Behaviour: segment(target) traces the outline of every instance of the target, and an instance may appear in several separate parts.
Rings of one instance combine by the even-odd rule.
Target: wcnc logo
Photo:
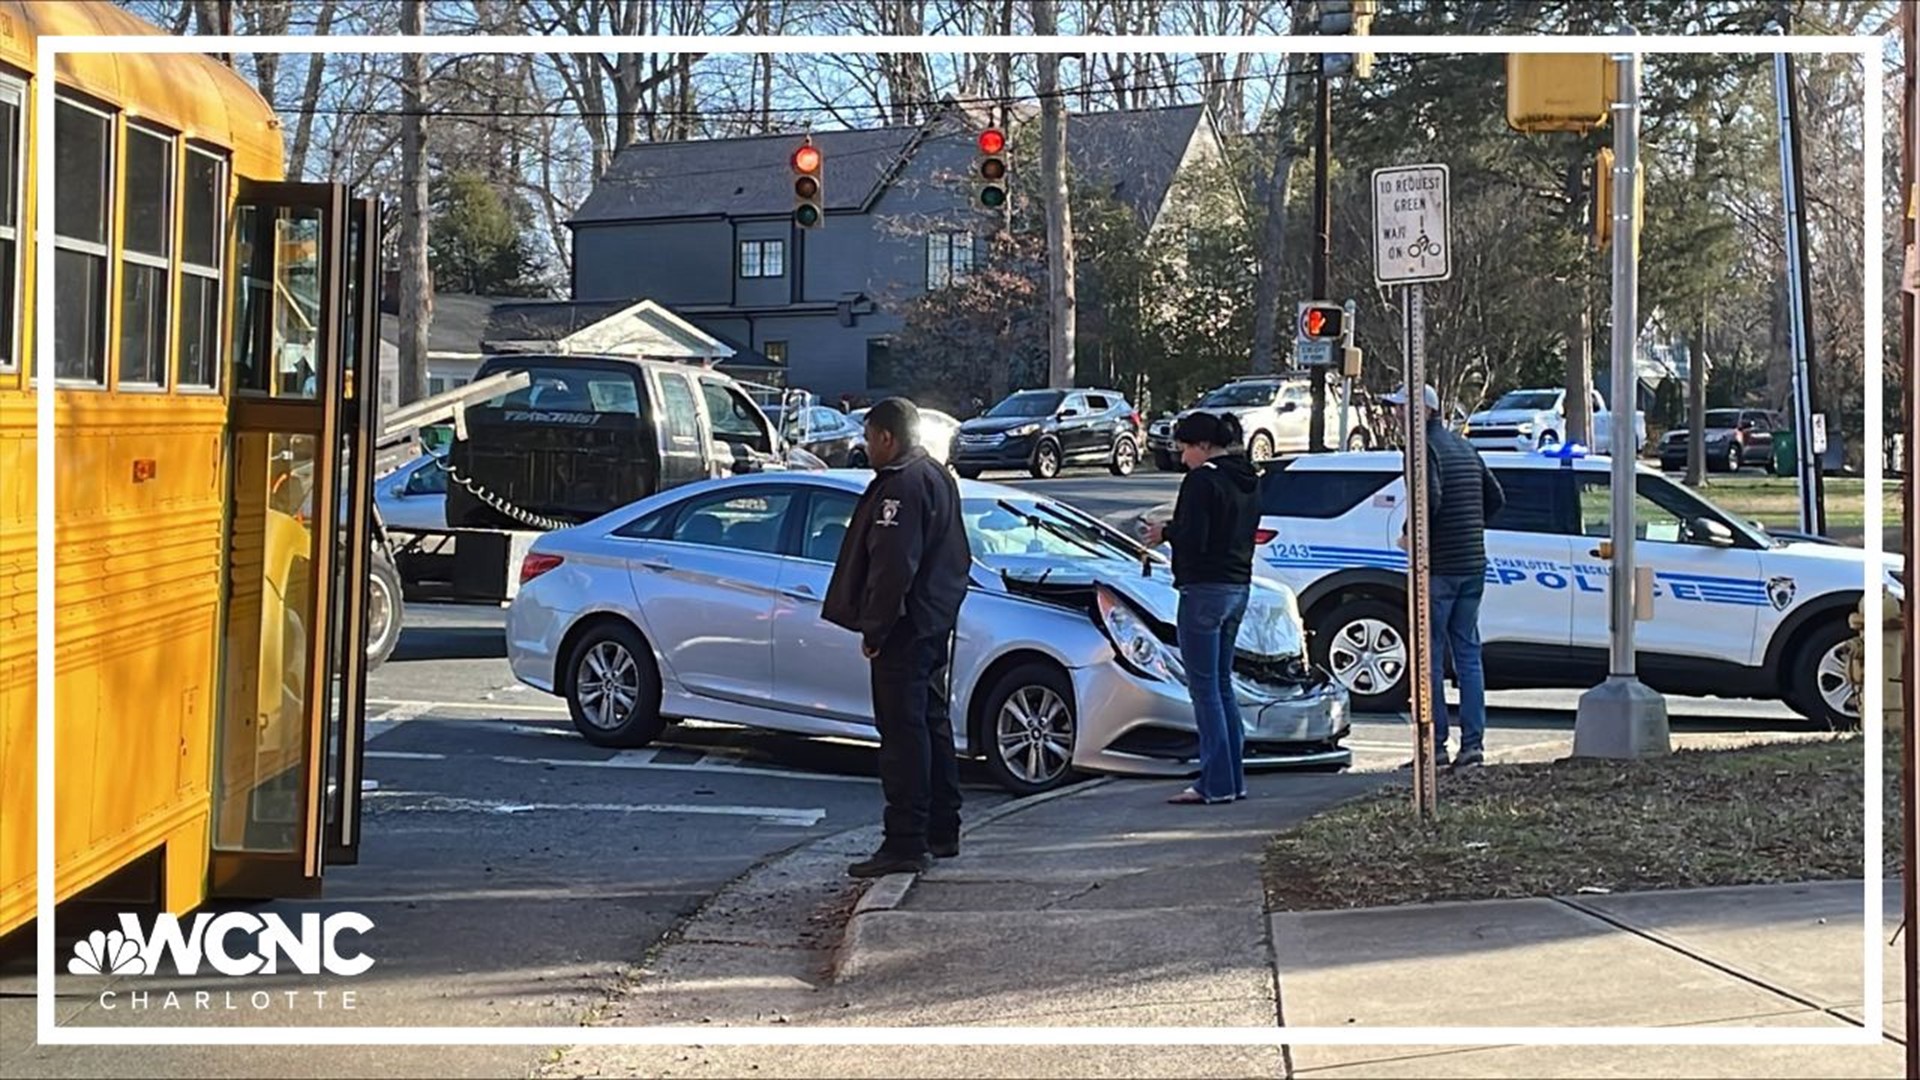
[[[158,915],[150,933],[142,929],[138,916],[121,913],[119,930],[95,931],[76,943],[67,970],[74,975],[136,976],[161,974],[163,959],[170,961],[171,970],[183,977],[198,975],[203,962],[218,974],[235,977],[280,974],[285,968],[308,975],[360,976],[375,962],[357,949],[343,955],[341,936],[365,934],[373,929],[372,921],[359,913],[303,914],[297,931],[279,915],[231,912],[214,915],[199,913],[185,928],[177,915]],[[237,953],[229,940],[238,934],[252,946]]]

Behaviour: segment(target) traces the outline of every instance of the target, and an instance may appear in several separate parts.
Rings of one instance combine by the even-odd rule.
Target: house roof
[[[543,350],[558,346],[619,355],[635,355],[666,359],[722,360],[735,356],[736,349],[651,299],[609,301],[522,301],[497,305],[486,328],[483,344],[489,352]]]
[[[634,144],[620,151],[570,224],[708,216],[775,216],[787,213],[793,205],[787,160],[799,136],[785,135]],[[1201,105],[1068,115],[1068,159],[1077,177],[1099,181],[1149,225],[1157,217],[1206,109]],[[812,137],[826,162],[823,186],[828,211],[859,210],[926,129],[919,126],[897,126],[864,130],[815,132]]]
[[[620,151],[570,223],[687,217],[723,214],[740,216],[775,215],[790,211],[793,204],[789,158],[802,139],[797,134],[634,144]],[[827,210],[857,210],[922,129],[911,126],[816,132],[811,137],[824,159],[822,190]]]
[[[488,324],[496,308],[503,305],[526,304],[525,300],[448,293],[434,295],[428,347],[430,354],[477,356],[483,352],[482,345]],[[397,343],[399,335],[399,320],[396,314],[382,313],[379,320],[381,338],[388,343]]]
[[[637,302],[632,300],[616,301],[520,301],[503,303],[495,307],[485,325],[483,341],[487,343],[506,341],[558,341],[625,309]]]

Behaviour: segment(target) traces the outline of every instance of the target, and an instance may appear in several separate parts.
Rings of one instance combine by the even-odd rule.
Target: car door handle
[[[790,599],[802,601],[817,602],[819,598],[811,586],[802,584],[781,590],[782,595]]]
[[[672,564],[670,560],[664,557],[652,556],[637,560],[639,567],[658,572],[665,572],[672,570]]]

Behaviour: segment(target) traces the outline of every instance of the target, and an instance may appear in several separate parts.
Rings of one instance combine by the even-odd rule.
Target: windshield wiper
[[[1089,541],[1058,525],[1048,521],[1003,499],[996,504],[1002,509],[1026,521],[1031,528],[1042,529],[1100,558],[1111,558],[1110,553],[1102,550]],[[1044,509],[1040,505],[1036,504],[1034,510]],[[1072,519],[1064,519],[1070,524]]]

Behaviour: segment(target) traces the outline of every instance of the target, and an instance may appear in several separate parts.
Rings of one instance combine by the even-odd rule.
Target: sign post
[[[1447,165],[1428,164],[1377,169],[1372,173],[1374,273],[1378,285],[1401,284],[1403,301],[1404,385],[1408,393],[1403,468],[1406,495],[1408,571],[1409,695],[1414,732],[1414,802],[1419,817],[1430,820],[1436,810],[1437,766],[1433,711],[1445,705],[1433,695],[1428,484],[1429,464],[1426,445],[1425,388],[1427,384],[1424,325],[1424,282],[1446,280],[1450,275],[1450,228]]]

